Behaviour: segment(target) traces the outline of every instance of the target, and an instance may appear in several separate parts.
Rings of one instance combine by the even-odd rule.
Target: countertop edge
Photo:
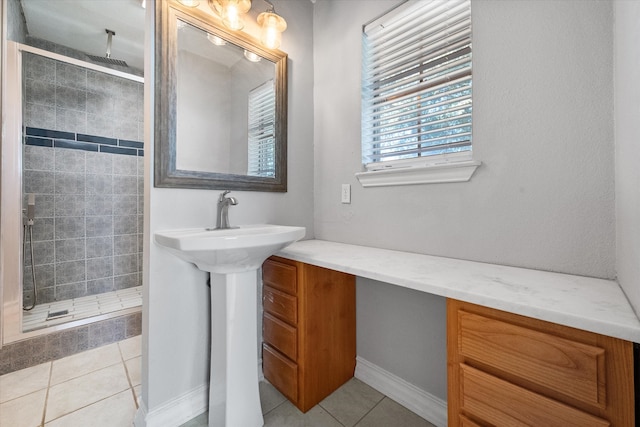
[[[640,321],[617,282],[610,280],[461,260],[319,240],[307,240],[294,243],[276,254],[282,257],[422,292],[463,301],[634,342],[640,342]]]

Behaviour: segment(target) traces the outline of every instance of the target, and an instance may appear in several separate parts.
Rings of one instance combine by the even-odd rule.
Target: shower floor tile
[[[48,327],[67,322],[73,320],[77,320],[114,312],[127,308],[139,307],[142,303],[142,291],[140,286],[137,287],[114,291],[101,294],[36,305],[32,310],[23,312],[23,331],[30,331]],[[60,312],[58,311],[68,310],[68,314],[57,317],[47,320],[50,313]]]

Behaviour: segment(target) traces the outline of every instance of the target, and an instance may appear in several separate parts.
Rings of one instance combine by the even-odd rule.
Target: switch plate
[[[344,204],[350,204],[351,202],[351,188],[350,184],[342,184],[341,198],[341,202]]]

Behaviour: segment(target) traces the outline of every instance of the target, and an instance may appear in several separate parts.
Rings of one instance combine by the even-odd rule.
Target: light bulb
[[[273,49],[279,48],[281,43],[281,33],[286,30],[287,26],[286,21],[274,12],[262,12],[257,19],[258,23],[261,27],[261,43],[268,48]]]
[[[240,17],[238,9],[237,4],[233,3],[228,3],[223,9],[223,21],[224,25],[233,30],[240,30],[244,27],[244,23]]]

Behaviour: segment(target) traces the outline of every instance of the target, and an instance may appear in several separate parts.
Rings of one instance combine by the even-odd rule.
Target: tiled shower
[[[23,56],[23,111],[24,133],[23,174],[24,208],[27,208],[28,194],[35,194],[35,219],[33,227],[33,246],[39,304],[75,298],[139,286],[141,282],[141,271],[143,196],[143,83],[25,52]],[[26,241],[23,295],[25,305],[31,305],[33,288],[29,239]]]

